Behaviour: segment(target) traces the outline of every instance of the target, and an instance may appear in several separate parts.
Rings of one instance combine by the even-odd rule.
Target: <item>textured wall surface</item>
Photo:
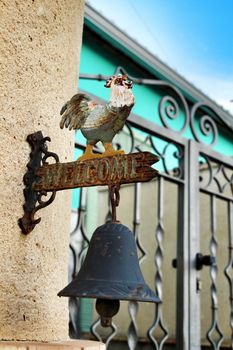
[[[64,102],[76,92],[83,19],[83,0],[17,0],[1,0],[0,5],[0,137],[1,141],[0,154],[0,217],[0,335],[0,339],[57,340],[68,338],[68,316],[67,299],[57,297],[57,292],[67,284],[67,268],[70,216],[70,190],[58,193],[54,203],[37,214],[42,218],[40,224],[27,237],[21,234],[16,220],[23,215],[23,185],[22,180],[29,157],[29,147],[25,140],[28,134],[41,130],[45,136],[50,136],[52,141],[48,149],[59,154],[60,161],[72,160],[73,152],[73,132],[59,130],[59,111]]]
[[[55,342],[48,343],[36,342],[19,342],[21,341],[13,342],[5,342],[7,341],[0,342],[0,350],[105,350],[105,345],[99,342],[82,340],[75,341],[73,340],[69,340],[71,341]]]

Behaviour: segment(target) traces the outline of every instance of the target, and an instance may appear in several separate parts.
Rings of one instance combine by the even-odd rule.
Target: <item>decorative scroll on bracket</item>
[[[34,191],[33,186],[34,182],[38,179],[37,172],[41,165],[45,166],[47,164],[46,160],[49,158],[53,158],[57,164],[59,162],[59,158],[56,153],[48,152],[46,141],[50,141],[50,137],[43,137],[42,133],[43,132],[39,131],[33,134],[27,136],[27,140],[31,147],[30,160],[27,166],[28,169],[24,176],[23,181],[25,185],[24,194],[25,199],[25,203],[23,206],[24,212],[24,216],[19,219],[19,225],[23,233],[26,234],[30,233],[34,228],[41,220],[41,218],[35,219],[34,217],[37,211],[47,206],[52,203],[55,198],[56,194],[55,190],[52,191],[50,196],[48,200],[44,201],[42,198],[48,195],[46,190]]]
[[[84,187],[108,185],[113,196],[117,194],[116,189],[119,191],[120,184],[151,181],[159,172],[151,167],[154,163],[158,162],[159,157],[149,152],[142,152],[127,154],[118,154],[111,156],[64,163],[60,163],[58,156],[54,153],[48,151],[46,141],[50,141],[50,137],[43,137],[42,132],[40,131],[28,136],[27,139],[31,147],[30,160],[27,166],[28,170],[24,176],[24,181],[25,187],[24,191],[25,203],[23,206],[24,210],[24,216],[19,219],[19,226],[24,234],[29,234],[42,219],[35,219],[36,212],[52,203],[56,195],[56,191]],[[50,164],[46,163],[48,158],[53,158],[56,163]],[[48,192],[52,193],[47,201],[43,201],[42,197],[47,196]],[[114,206],[114,219],[116,221],[116,214]]]

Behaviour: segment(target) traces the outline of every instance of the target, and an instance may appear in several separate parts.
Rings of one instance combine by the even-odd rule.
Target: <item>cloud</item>
[[[224,78],[208,75],[190,74],[186,74],[187,79],[195,85],[199,89],[208,96],[233,115],[233,102],[229,102],[233,99],[233,77],[229,78],[230,77]]]

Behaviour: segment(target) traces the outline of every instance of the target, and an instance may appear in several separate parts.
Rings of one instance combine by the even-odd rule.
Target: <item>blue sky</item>
[[[233,114],[233,105],[230,101],[233,97],[233,0],[113,0],[89,0],[88,2],[97,10],[154,54],[222,106]]]

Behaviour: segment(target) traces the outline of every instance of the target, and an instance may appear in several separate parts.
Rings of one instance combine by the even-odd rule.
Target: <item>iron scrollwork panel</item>
[[[199,161],[200,165],[200,171],[199,175],[200,185],[200,190],[207,193],[216,195],[218,197],[227,200],[232,200],[233,194],[233,169],[229,166],[215,160],[203,153],[200,153],[200,157]]]
[[[217,350],[221,348],[223,344],[233,347],[233,294],[232,265],[233,267],[233,233],[232,229],[233,225],[233,168],[231,164],[231,159],[227,164],[226,159],[222,160],[216,153],[208,154],[201,148],[199,160],[199,176],[200,192],[204,193],[209,198],[210,208],[210,242],[209,247],[210,255],[216,262],[211,265],[209,269],[210,279],[210,298],[211,304],[210,306],[211,314],[209,327],[206,333],[206,337],[212,349]],[[224,312],[224,319],[227,311],[220,300],[229,293],[229,323],[231,331],[231,339],[228,338],[226,326],[222,318]],[[222,272],[222,263],[224,272],[229,287],[228,292],[226,288],[218,283],[219,279],[224,276],[219,276]],[[217,228],[217,221],[221,219],[219,211],[225,209],[221,214],[225,218],[224,227],[220,224]],[[228,260],[223,262],[222,251],[223,247],[228,250]],[[221,238],[221,247],[219,247],[218,233]],[[228,236],[224,235],[228,230]]]
[[[149,150],[161,157],[161,176],[158,181],[158,189],[159,193],[158,200],[158,213],[157,217],[158,223],[155,232],[156,243],[155,262],[155,290],[162,300],[163,278],[162,273],[163,251],[163,237],[164,233],[163,226],[163,195],[164,179],[172,180],[178,183],[183,181],[184,175],[184,155],[183,148],[178,144],[173,141],[169,142],[161,139],[161,144],[159,148],[157,144],[158,137],[155,138],[152,132],[145,134],[138,128],[132,127],[129,122],[125,128],[129,139],[130,151],[138,151]],[[162,350],[168,337],[168,331],[163,320],[163,305],[155,306],[155,311],[154,320],[147,332],[148,339],[153,347],[156,349]],[[141,212],[141,184],[135,184],[134,191],[133,231],[139,255],[139,263],[141,264],[147,255],[140,238]],[[78,219],[76,228],[71,236],[75,235],[79,231],[82,238],[83,244],[81,249],[73,260],[76,266],[75,260],[81,260],[85,254],[89,241],[85,223],[86,208],[85,203],[85,192],[81,192],[78,213]],[[136,350],[139,338],[138,333],[138,327],[136,319],[140,304],[136,302],[129,302],[128,309],[130,319],[130,323],[128,329],[127,342],[129,350]],[[98,318],[91,326],[90,331],[95,339],[105,342],[108,349],[112,342],[117,337],[118,331],[117,327],[114,323],[107,333],[103,331]],[[108,221],[111,216],[110,201],[109,202],[108,210],[104,219]],[[163,332],[163,336],[159,339],[154,336],[158,330]],[[172,167],[168,161],[169,156],[174,159]],[[75,253],[71,242],[71,250],[74,257]],[[71,321],[76,319],[71,314]],[[119,144],[115,146],[121,147],[122,145]],[[77,331],[80,328],[76,326]]]
[[[136,83],[154,86],[166,94],[159,101],[157,113],[164,130],[163,136],[154,128],[145,132],[146,125],[136,125],[128,122],[124,129],[125,134],[127,134],[127,152],[149,150],[160,156],[161,160],[159,170],[161,175],[158,181],[158,223],[155,232],[155,236],[157,241],[155,249],[155,286],[157,294],[162,298],[163,281],[162,268],[164,250],[163,241],[164,237],[163,214],[163,202],[164,180],[170,181],[187,186],[184,180],[188,175],[184,173],[185,165],[190,159],[184,159],[184,145],[183,136],[189,131],[194,139],[204,148],[206,143],[212,148],[218,143],[219,137],[218,124],[215,119],[216,113],[208,104],[202,102],[190,103],[176,87],[164,81],[128,77]],[[223,198],[231,196],[233,192],[233,175],[229,174],[229,169],[225,166],[214,165],[210,158],[202,154],[202,161],[208,175],[204,179],[202,170],[200,174],[200,190],[213,195],[213,201],[211,205],[212,214],[214,215],[215,195]],[[162,305],[156,305],[154,320],[148,330],[148,338],[153,348],[162,350],[168,337],[168,331],[163,319],[163,310]],[[212,332],[219,329],[219,342],[212,344],[218,350],[222,340],[221,331],[218,327],[216,305],[216,267],[212,265],[210,269],[211,279],[212,315],[212,322],[208,333],[209,341],[213,343]],[[129,303],[129,310],[130,322],[128,330],[128,348],[132,350],[136,349],[138,341],[138,326],[136,320],[138,312],[138,303]],[[140,241],[140,212],[138,205],[140,201],[140,185],[135,188],[134,219],[134,232],[141,263],[147,254]],[[106,337],[101,335],[100,323],[98,319],[92,324],[91,331],[96,339],[105,340],[107,348],[117,336],[117,327],[114,323]],[[216,230],[214,220],[212,216],[212,224],[210,250],[213,256],[216,252]],[[232,303],[232,283],[229,270],[232,259],[232,247],[229,251],[229,262],[224,272],[229,282],[231,303]],[[159,339],[155,338],[156,331],[159,327],[164,335]],[[171,136],[170,130],[177,130],[177,138],[174,142]],[[116,72],[126,73],[122,67],[118,67]],[[115,144],[115,148],[120,148],[120,137]],[[173,122],[177,123],[180,129],[173,129]],[[106,221],[110,216],[110,211],[106,215]],[[232,234],[232,220],[229,225]],[[97,76],[98,81],[105,77]],[[87,237],[84,230],[83,240]],[[173,158],[172,166],[169,161]],[[233,306],[231,305],[231,316]],[[233,321],[230,326],[233,327]]]
[[[218,305],[217,282],[217,278],[218,268],[216,262],[210,266],[210,271],[211,285],[210,289],[211,299],[211,309],[212,313],[211,318],[211,323],[209,328],[207,332],[207,338],[212,346],[214,350],[218,350],[224,338],[223,334],[220,328],[218,318]],[[218,244],[217,240],[216,216],[216,197],[213,195],[211,195],[210,200],[210,206],[211,216],[210,214],[211,222],[211,228],[210,251],[210,255],[216,259],[217,253]]]
[[[141,264],[146,256],[146,252],[141,242],[140,237],[141,215],[141,184],[137,182],[134,186],[134,201],[133,228],[133,232],[139,254],[139,264]],[[139,304],[137,301],[132,301],[128,303],[128,309],[131,321],[128,330],[127,341],[128,339],[128,346],[130,350],[135,350],[138,342],[138,328],[136,318],[138,312]]]
[[[155,283],[155,290],[157,294],[161,301],[163,301],[163,280],[162,267],[164,252],[163,242],[164,238],[164,225],[163,220],[164,220],[163,216],[164,180],[162,177],[159,177],[158,182],[158,210],[157,217],[158,221],[155,234],[156,239],[157,243],[157,248],[155,254],[155,264],[156,268]],[[154,320],[148,331],[148,337],[156,350],[162,350],[165,343],[168,337],[168,330],[165,325],[163,319],[163,304],[155,304],[155,313]],[[153,335],[159,328],[162,332],[162,338],[158,339]]]
[[[75,278],[81,266],[86,254],[87,248],[89,244],[89,239],[86,230],[86,189],[82,187],[79,191],[79,201],[77,210],[73,213],[75,222],[73,224],[73,228],[70,234],[70,242],[69,249],[70,247],[69,268],[69,281]],[[80,305],[79,298],[71,297],[69,300],[69,333],[71,338],[80,338],[81,334],[80,325],[79,315],[80,309]]]
[[[229,201],[227,204],[228,225],[228,261],[227,265],[224,270],[224,273],[227,279],[229,287],[229,297],[230,311],[229,315],[230,321],[229,323],[231,328],[231,347],[233,350],[233,275],[233,270],[232,272],[233,264],[233,201]]]
[[[164,128],[174,130],[178,132],[180,136],[186,135],[186,131],[190,131],[193,137],[198,143],[207,144],[212,147],[218,142],[219,130],[218,122],[219,116],[216,110],[206,101],[198,101],[194,103],[190,103],[189,99],[185,97],[183,93],[174,85],[164,80],[141,78],[129,75],[124,67],[118,66],[115,71],[115,74],[127,74],[129,79],[135,84],[155,87],[157,91],[161,96],[155,111]],[[80,74],[80,79],[88,79],[101,81],[109,78],[108,76],[99,74],[98,75]]]

